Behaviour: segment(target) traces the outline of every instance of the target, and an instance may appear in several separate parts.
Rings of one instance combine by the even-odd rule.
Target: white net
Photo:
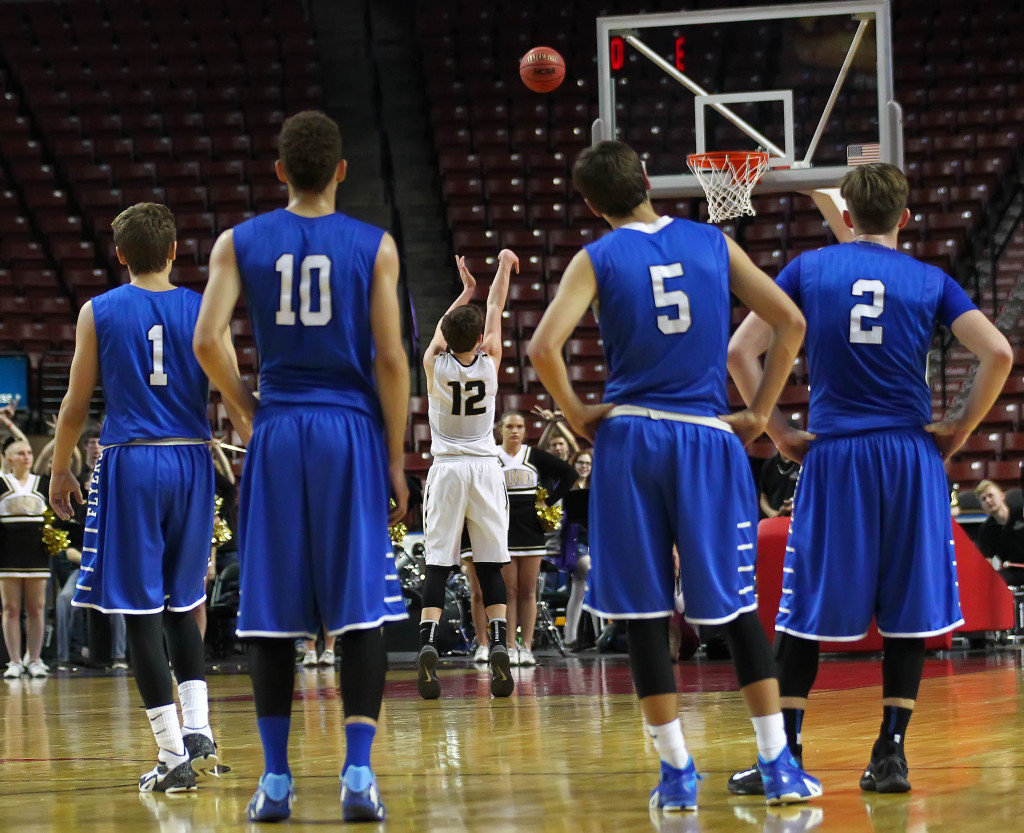
[[[688,155],[687,162],[690,169],[697,177],[707,196],[709,208],[709,222],[716,223],[755,213],[750,200],[752,190],[768,167],[768,154],[760,151],[744,152],[716,152]]]

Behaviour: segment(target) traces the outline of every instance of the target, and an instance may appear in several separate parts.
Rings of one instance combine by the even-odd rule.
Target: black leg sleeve
[[[205,649],[202,637],[192,612],[177,612],[165,611],[163,615],[163,626],[169,658],[178,683],[190,680],[205,680]]]
[[[818,668],[820,644],[816,641],[793,636],[789,634],[782,634],[778,642],[777,657],[780,679],[780,697],[807,698],[814,684]]]
[[[349,631],[340,636],[341,655],[340,684],[345,717],[356,716],[367,717],[376,721],[379,717],[385,682],[387,661],[381,628]]]
[[[422,605],[425,609],[427,607],[444,608],[445,584],[453,568],[431,565],[427,565],[422,591]]]
[[[777,676],[775,664],[767,637],[755,613],[751,611],[741,614],[721,628],[729,648],[738,682],[740,688]]]
[[[290,717],[293,699],[295,667],[294,640],[290,638],[262,638],[251,640],[250,671],[257,717]]]
[[[675,674],[669,647],[668,631],[669,617],[660,617],[653,619],[635,619],[627,620],[626,632],[631,671],[637,695],[640,699],[661,694],[671,694],[676,692]]]
[[[882,670],[883,682],[883,698],[898,698],[916,700],[922,675],[925,655],[925,640],[921,638],[902,638],[884,637]]]
[[[484,608],[500,604],[507,604],[507,596],[506,587],[501,574],[502,565],[494,563],[487,563],[475,562],[474,565],[481,590]]]
[[[162,623],[163,613],[140,615],[125,615],[126,641],[131,654],[134,677],[145,707],[150,709],[173,704],[172,680],[165,649]]]

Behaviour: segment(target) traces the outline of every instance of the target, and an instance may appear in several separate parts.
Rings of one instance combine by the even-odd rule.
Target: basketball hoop
[[[709,222],[716,223],[746,215],[755,215],[750,198],[752,190],[767,169],[769,153],[760,151],[720,151],[690,154],[686,157],[688,166],[697,177],[707,196],[709,208]]]

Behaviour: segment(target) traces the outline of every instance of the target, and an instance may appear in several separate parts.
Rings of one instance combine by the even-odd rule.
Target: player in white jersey
[[[493,432],[499,366],[501,358],[501,317],[508,291],[511,269],[518,268],[518,257],[507,248],[499,253],[497,273],[489,291],[485,316],[470,303],[476,282],[465,266],[465,257],[456,258],[464,290],[439,322],[423,360],[427,383],[433,462],[426,481],[423,510],[427,564],[420,629],[421,645],[418,660],[418,691],[425,700],[440,697],[440,684],[435,671],[439,656],[436,644],[436,632],[443,608],[445,583],[452,569],[459,565],[459,544],[464,522],[473,546],[475,571],[482,589],[492,647],[489,658],[492,695],[508,697],[514,688],[506,646],[506,591],[500,567],[509,562],[507,542],[508,501]]]

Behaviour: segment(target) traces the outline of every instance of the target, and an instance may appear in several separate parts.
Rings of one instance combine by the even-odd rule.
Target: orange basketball
[[[529,50],[520,60],[520,75],[525,85],[534,92],[545,93],[556,89],[562,82],[565,76],[565,63],[561,55],[555,49],[545,46],[540,46]]]

